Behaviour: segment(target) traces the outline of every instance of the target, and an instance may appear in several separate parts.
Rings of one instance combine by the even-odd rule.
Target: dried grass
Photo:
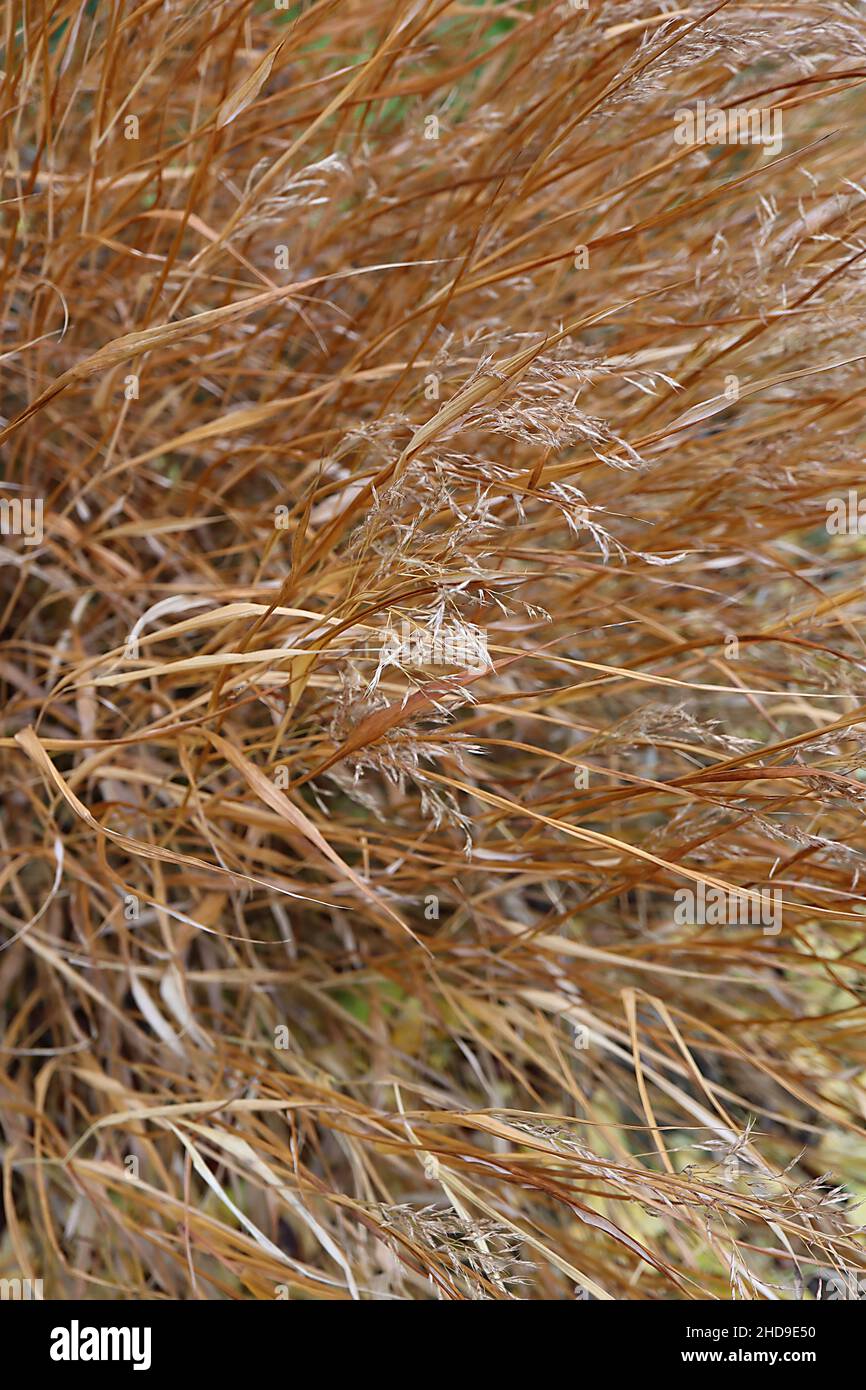
[[[866,1277],[856,1200],[866,1191],[863,885],[866,712],[864,534],[831,535],[826,504],[863,485],[865,11],[861,3],[717,4],[649,13],[645,4],[326,0],[280,9],[260,3],[59,4],[7,7],[3,21],[2,324],[4,497],[44,499],[43,537],[2,537],[0,1072],[4,1206],[0,1274],[44,1278],[47,1296],[118,1298],[792,1298],[822,1296],[827,1276]],[[677,144],[674,113],[701,100],[722,111],[772,107],[783,114],[784,146]],[[680,889],[781,893],[781,927],[676,921]]]

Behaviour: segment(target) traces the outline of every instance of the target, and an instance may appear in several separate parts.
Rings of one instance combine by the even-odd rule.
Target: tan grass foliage
[[[809,1298],[866,1273],[857,1202],[866,1189],[864,876],[866,773],[864,366],[866,8],[839,0],[653,7],[633,0],[314,0],[155,0],[9,2],[2,28],[0,673],[0,1142],[4,1200],[0,1276],[40,1277],[55,1298],[573,1299]],[[680,143],[676,115],[703,102],[732,130],[744,111],[776,113],[784,140]],[[676,916],[679,892],[739,906],[745,918]],[[23,505],[39,501],[42,525],[26,530]]]

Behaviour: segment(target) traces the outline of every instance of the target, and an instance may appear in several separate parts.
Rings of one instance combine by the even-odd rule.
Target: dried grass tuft
[[[863,883],[866,716],[864,428],[866,196],[862,181],[866,15],[859,3],[725,4],[648,12],[645,3],[455,3],[451,0],[74,4],[7,5],[2,28],[2,404],[0,986],[1,1275],[43,1278],[47,1296],[151,1299],[806,1298],[866,1286],[858,1201],[866,1190]],[[702,102],[727,122],[752,109],[781,116],[783,142],[678,143],[679,121]],[[39,501],[43,525],[26,533],[23,503]]]

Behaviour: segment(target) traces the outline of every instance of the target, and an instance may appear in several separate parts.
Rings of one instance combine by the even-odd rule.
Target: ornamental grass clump
[[[0,668],[0,1139],[4,1200],[0,1276],[42,1279],[46,1297],[66,1299],[803,1299],[856,1296],[866,1285],[858,1203],[866,1188],[866,860],[866,484],[864,478],[866,14],[858,3],[669,4],[338,0],[49,4],[7,8],[2,25]]]

